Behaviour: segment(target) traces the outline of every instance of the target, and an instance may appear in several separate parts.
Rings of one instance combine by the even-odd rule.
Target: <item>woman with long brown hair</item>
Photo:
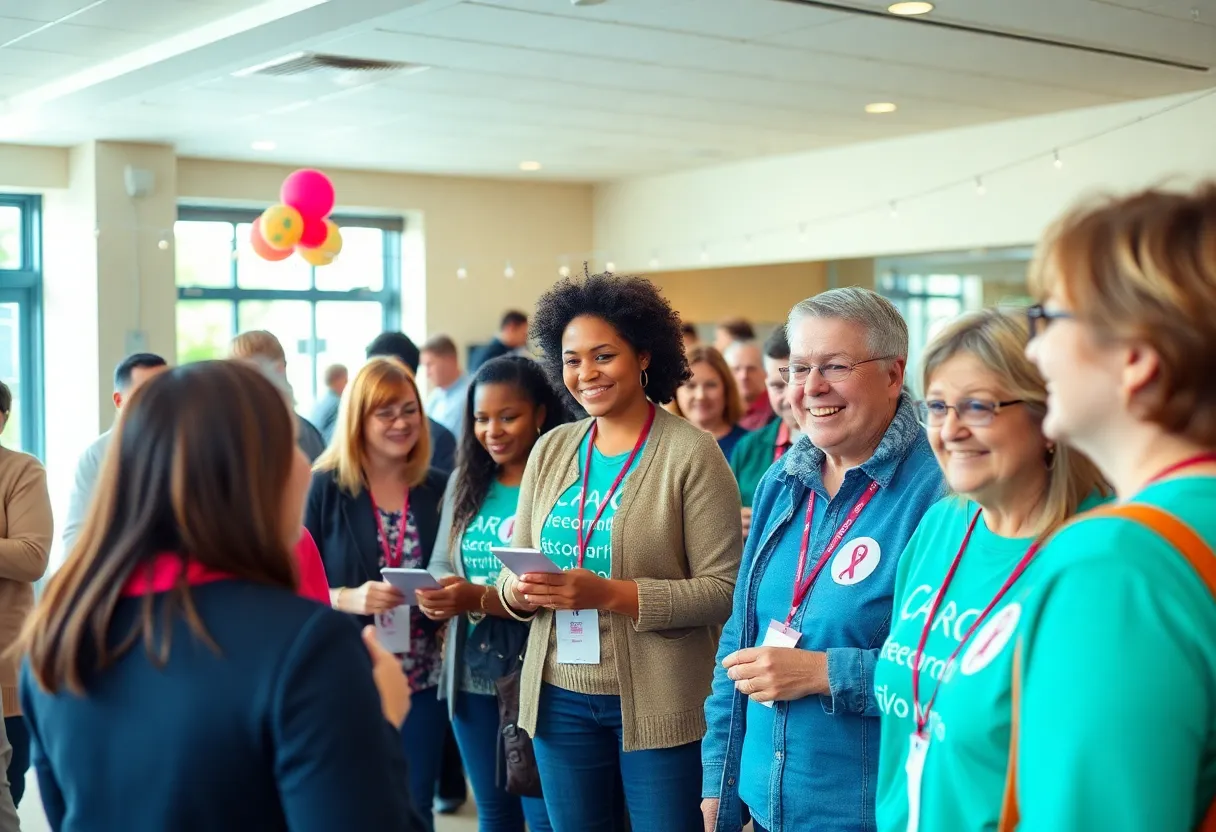
[[[749,433],[738,424],[746,411],[738,387],[722,354],[710,346],[697,346],[688,352],[687,359],[691,375],[676,391],[675,399],[666,407],[669,411],[688,420],[693,425],[713,435],[728,461],[738,441]]]
[[[437,634],[443,624],[429,619],[419,609],[419,598],[408,598],[381,577],[383,568],[428,568],[434,547],[447,474],[430,467],[430,432],[414,377],[401,360],[376,356],[360,369],[344,395],[331,445],[316,463],[304,523],[318,544],[330,586],[332,606],[365,625],[375,623],[382,645],[398,656],[410,682],[413,708],[401,731],[416,808],[428,831],[433,828],[432,804],[449,722],[437,695],[443,661]]]
[[[50,583],[22,638],[30,656],[22,681],[22,697],[44,806],[53,829],[257,830],[417,829],[404,781],[404,763],[395,731],[409,707],[396,662],[365,633],[365,648],[344,618],[295,593],[297,578],[292,551],[298,539],[309,474],[307,459],[296,448],[292,414],[276,387],[257,370],[238,362],[211,361],[170,370],[135,392],[116,428],[94,503],[72,556]]]

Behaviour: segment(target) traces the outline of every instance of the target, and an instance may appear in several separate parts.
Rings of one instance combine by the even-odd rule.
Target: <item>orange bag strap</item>
[[[1085,513],[1081,519],[1108,516],[1120,517],[1139,523],[1153,531],[1165,540],[1185,558],[1212,594],[1216,598],[1216,553],[1191,527],[1170,513],[1154,506],[1132,503],[1096,509]],[[1021,821],[1017,793],[1017,763],[1020,729],[1020,706],[1022,679],[1022,644],[1020,640],[1015,649],[1011,690],[1012,718],[1008,768],[998,832],[1013,832]],[[1216,832],[1216,800],[1213,800],[1196,832]]]

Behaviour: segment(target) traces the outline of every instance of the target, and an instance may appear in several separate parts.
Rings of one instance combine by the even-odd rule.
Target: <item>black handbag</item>
[[[486,615],[469,633],[464,649],[465,662],[473,676],[484,681],[493,682],[515,670],[526,645],[528,634],[528,625],[513,620]]]

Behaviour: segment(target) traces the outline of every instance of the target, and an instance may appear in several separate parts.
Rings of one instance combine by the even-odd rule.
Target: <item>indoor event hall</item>
[[[1215,827],[1216,686],[1216,477],[1216,0],[0,0],[0,683],[6,739],[0,740],[0,831],[405,830],[412,832],[971,832],[1178,832]]]

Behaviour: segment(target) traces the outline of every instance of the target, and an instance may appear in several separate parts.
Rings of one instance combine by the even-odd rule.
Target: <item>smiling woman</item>
[[[728,616],[742,546],[739,495],[730,470],[712,435],[654,406],[669,402],[689,374],[678,316],[654,286],[644,279],[605,274],[561,281],[539,300],[532,331],[551,379],[592,417],[544,435],[529,458],[521,487],[513,545],[538,548],[564,571],[559,574],[501,575],[498,586],[504,610],[522,620],[533,619],[522,676],[519,725],[533,737],[549,815],[557,831],[599,832],[613,828],[613,789],[603,787],[619,771],[633,829],[701,832],[698,747],[705,728],[701,707],[709,687],[718,628]]]

